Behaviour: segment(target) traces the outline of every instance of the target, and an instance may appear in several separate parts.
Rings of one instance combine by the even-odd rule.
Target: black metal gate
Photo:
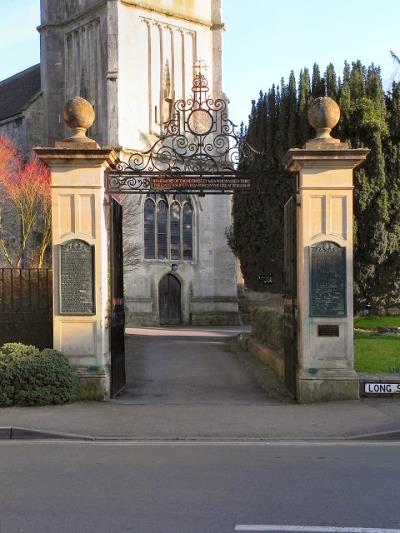
[[[124,300],[123,277],[123,240],[122,207],[114,198],[111,198],[110,235],[111,277],[111,333],[110,337],[111,349],[111,397],[116,397],[125,387],[126,383],[125,360],[125,315]]]
[[[297,335],[297,272],[296,249],[296,196],[294,193],[284,207],[284,347],[285,369],[285,385],[295,398],[297,393],[296,380],[298,356]]]

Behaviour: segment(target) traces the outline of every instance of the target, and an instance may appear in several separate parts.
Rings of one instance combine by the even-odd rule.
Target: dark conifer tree
[[[299,94],[298,115],[298,133],[297,135],[300,146],[303,146],[311,137],[311,133],[312,129],[309,124],[307,114],[309,106],[312,100],[309,71],[306,67],[300,74],[298,94]]]
[[[338,97],[338,82],[334,66],[331,62],[327,68],[325,74],[325,81],[326,95],[337,101]]]
[[[253,102],[248,127],[248,142],[264,153],[253,164],[255,178],[251,192],[234,196],[234,223],[229,235],[231,246],[240,259],[243,273],[249,287],[259,290],[265,289],[258,281],[259,273],[270,272],[274,273],[274,285],[266,289],[279,293],[282,289],[283,245],[283,207],[292,192],[292,177],[283,169],[282,159],[289,148],[303,145],[312,135],[306,115],[311,99],[326,94],[337,100],[341,108],[341,120],[333,134],[354,147],[370,147],[371,153],[366,164],[355,172],[355,259],[354,264],[356,309],[362,309],[368,300],[379,310],[400,302],[400,84],[394,84],[390,93],[384,94],[379,68],[371,65],[368,69],[358,61],[351,65],[345,62],[342,77],[338,79],[332,64],[328,65],[322,78],[318,65],[314,64],[311,84],[308,70],[304,69],[300,74],[298,88],[292,71],[287,85],[283,79],[279,87],[274,86],[265,94],[261,92],[257,102]]]
[[[312,83],[312,97],[315,98],[323,96],[325,96],[325,80],[321,76],[319,67],[315,62],[313,66]]]
[[[289,147],[293,147],[297,145],[297,115],[298,111],[297,96],[297,90],[295,76],[292,70],[289,77],[289,82],[287,88],[287,96],[288,100],[287,104],[288,120],[287,145]]]

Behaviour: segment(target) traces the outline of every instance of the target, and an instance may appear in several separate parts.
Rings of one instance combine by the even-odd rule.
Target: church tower
[[[163,125],[170,117],[175,100],[191,98],[195,65],[201,61],[210,87],[210,98],[222,97],[222,34],[224,29],[221,16],[221,0],[41,0],[41,74],[44,103],[44,122],[47,126],[43,144],[50,146],[67,135],[61,114],[65,101],[74,96],[82,96],[91,102],[96,110],[96,122],[88,134],[102,146],[119,147],[127,156],[131,150],[146,151],[153,145],[162,131]],[[129,212],[134,212],[132,227],[126,224],[125,241],[133,242],[137,257],[133,268],[127,268],[125,278],[128,325],[153,325],[161,323],[234,324],[239,320],[237,298],[236,261],[226,243],[225,230],[231,223],[231,198],[224,196],[193,197],[182,195],[164,197],[140,195],[129,199]]]
[[[207,67],[206,74],[214,96],[220,96],[222,91],[222,43],[221,0],[41,0],[41,67],[42,87],[45,98],[45,121],[48,125],[47,135],[49,145],[64,135],[64,123],[60,114],[65,100],[78,95],[88,99],[96,107],[97,119],[91,134],[100,145],[119,146],[136,149],[146,143],[147,136],[159,134],[161,124],[168,119],[168,110],[174,100],[190,98],[193,76],[193,65],[201,59]]]

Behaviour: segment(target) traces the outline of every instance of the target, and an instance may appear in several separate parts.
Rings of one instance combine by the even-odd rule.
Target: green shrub
[[[283,311],[266,307],[260,307],[252,309],[250,320],[252,328],[252,334],[261,342],[279,351],[283,350]]]
[[[18,359],[38,352],[38,350],[35,346],[31,345],[27,345],[20,343],[7,343],[0,347],[0,358],[9,358]]]
[[[77,392],[77,380],[66,357],[56,350],[46,349],[40,351],[33,346],[16,343],[9,343],[0,347],[0,406],[9,406],[13,405],[26,406],[56,404],[62,404],[74,400]]]

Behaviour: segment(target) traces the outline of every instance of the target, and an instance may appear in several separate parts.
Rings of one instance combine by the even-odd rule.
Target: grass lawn
[[[386,327],[400,327],[400,316],[372,316],[370,317],[361,317],[355,319],[354,324],[356,328],[365,329],[374,329],[379,326]]]
[[[400,373],[400,336],[387,336],[368,334],[361,334],[357,333],[355,336],[355,369],[359,372],[375,372]],[[381,317],[384,318],[391,318],[389,317]],[[398,319],[399,317],[394,317]]]

